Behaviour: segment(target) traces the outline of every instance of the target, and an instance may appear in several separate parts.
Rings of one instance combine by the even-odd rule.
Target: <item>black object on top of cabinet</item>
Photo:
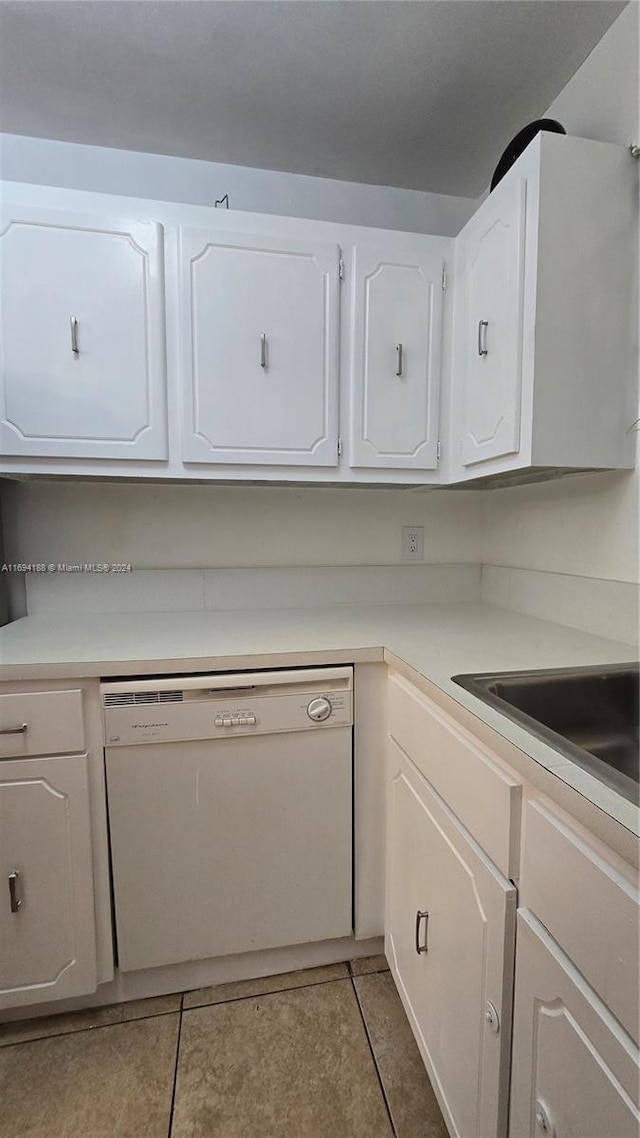
[[[566,134],[566,130],[558,121],[551,119],[540,119],[532,122],[526,126],[513,138],[504,151],[496,167],[491,181],[490,192],[494,189],[536,135],[541,131],[563,134]]]

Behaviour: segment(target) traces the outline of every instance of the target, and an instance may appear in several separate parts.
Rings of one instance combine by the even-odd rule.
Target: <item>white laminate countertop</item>
[[[318,609],[281,609],[266,611],[201,611],[197,612],[24,617],[0,630],[0,680],[34,680],[226,670],[388,660],[436,688],[621,825],[638,835],[638,808],[565,757],[452,681],[455,674],[629,662],[638,658],[635,647],[481,603],[450,604],[353,606],[339,605]]]

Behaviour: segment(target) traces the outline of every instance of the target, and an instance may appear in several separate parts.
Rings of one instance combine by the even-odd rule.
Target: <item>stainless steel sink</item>
[[[632,801],[638,802],[640,773],[639,722],[639,665],[634,663],[598,667],[452,676],[452,680],[492,706]]]

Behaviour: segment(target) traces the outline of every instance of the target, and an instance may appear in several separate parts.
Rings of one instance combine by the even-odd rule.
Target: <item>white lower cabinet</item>
[[[506,1134],[508,1091],[512,970],[516,891],[513,885],[500,874],[401,749],[391,740],[391,767],[388,796],[386,953],[399,991],[451,1134],[463,1138],[495,1138]]]
[[[637,1138],[639,1124],[638,1101],[638,1051],[630,1038],[536,918],[525,909],[518,912],[510,1129],[511,1138]]]
[[[0,1007],[13,1007],[91,993],[97,986],[95,915],[87,754],[0,761]]]

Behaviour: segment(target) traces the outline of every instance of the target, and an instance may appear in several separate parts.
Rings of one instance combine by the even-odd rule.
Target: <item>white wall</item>
[[[5,180],[210,206],[228,192],[232,209],[450,236],[457,234],[476,207],[472,199],[395,188],[354,183],[167,156],[89,146],[0,133],[0,176]]]
[[[481,497],[478,493],[437,491],[426,493],[392,490],[241,487],[53,482],[7,483],[2,497],[7,557],[16,562],[129,562],[137,569],[267,566],[370,566],[399,564],[402,526],[419,524],[425,527],[425,563],[476,562],[480,561],[482,520]]]
[[[485,495],[485,526],[482,561],[489,564],[629,581],[638,581],[638,523],[640,508],[640,480],[638,471],[620,475],[598,474],[496,491]],[[569,133],[621,144],[640,143],[638,60],[638,3],[629,4],[545,114],[561,121]]]

